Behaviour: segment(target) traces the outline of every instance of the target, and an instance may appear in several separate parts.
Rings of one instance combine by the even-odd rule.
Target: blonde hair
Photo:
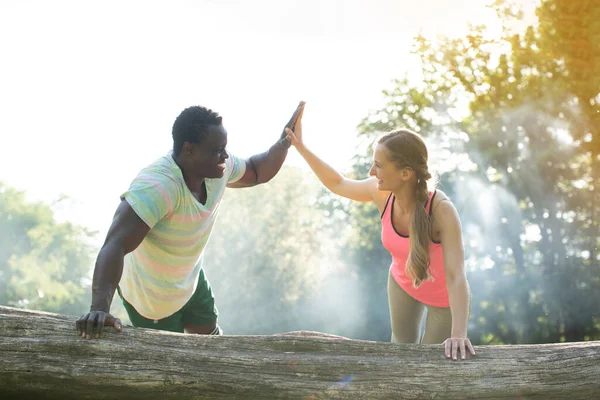
[[[407,275],[412,278],[414,287],[419,287],[424,280],[432,279],[429,269],[430,261],[429,249],[431,238],[431,221],[425,207],[429,197],[428,181],[433,178],[428,169],[428,153],[426,145],[420,135],[408,129],[401,129],[387,133],[378,140],[379,144],[384,145],[387,149],[389,158],[399,169],[408,168],[413,170],[417,179],[416,190],[416,205],[410,229],[410,249],[406,267]],[[431,186],[435,187],[434,181]]]

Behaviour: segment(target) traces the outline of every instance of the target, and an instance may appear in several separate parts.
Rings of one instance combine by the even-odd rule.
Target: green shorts
[[[186,325],[208,326],[215,326],[218,316],[218,311],[215,305],[214,298],[210,284],[206,278],[203,269],[201,269],[199,275],[197,287],[191,298],[180,310],[169,316],[158,320],[147,319],[139,314],[134,307],[123,298],[119,286],[117,289],[133,326],[160,330],[183,333]]]

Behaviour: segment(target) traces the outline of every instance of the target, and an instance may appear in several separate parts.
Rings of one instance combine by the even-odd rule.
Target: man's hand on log
[[[453,360],[457,360],[457,355],[459,349],[460,351],[461,359],[466,359],[467,354],[466,350],[468,349],[472,356],[476,355],[475,351],[469,339],[462,337],[454,337],[446,339],[443,343],[445,347],[445,353],[447,358],[452,358]]]
[[[121,332],[122,326],[120,319],[116,318],[109,313],[102,311],[91,311],[80,318],[76,323],[76,328],[80,336],[87,339],[100,338],[100,336],[104,326],[113,326],[116,332]]]

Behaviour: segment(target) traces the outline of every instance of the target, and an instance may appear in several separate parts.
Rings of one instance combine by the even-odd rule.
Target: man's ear
[[[186,141],[183,145],[183,152],[190,154],[193,154],[195,148],[194,147],[192,143]]]

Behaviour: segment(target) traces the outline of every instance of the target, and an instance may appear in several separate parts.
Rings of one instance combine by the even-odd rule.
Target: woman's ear
[[[403,181],[407,181],[411,179],[414,174],[414,170],[410,168],[403,168],[400,176]]]

